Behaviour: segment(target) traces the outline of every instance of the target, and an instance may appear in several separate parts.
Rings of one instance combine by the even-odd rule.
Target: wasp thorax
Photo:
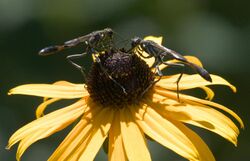
[[[99,56],[101,63],[94,62],[92,67],[89,73],[87,81],[87,89],[90,94],[90,97],[95,101],[105,106],[109,106],[122,107],[139,102],[139,100],[143,98],[144,94],[147,94],[147,88],[151,85],[154,80],[154,75],[151,71],[148,65],[141,58],[134,54],[124,52],[120,51],[110,51],[103,54]]]

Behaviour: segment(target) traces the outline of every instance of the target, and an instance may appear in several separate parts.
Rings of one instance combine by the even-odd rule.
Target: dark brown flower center
[[[95,101],[105,106],[113,106],[119,108],[121,108],[127,105],[138,103],[147,91],[152,84],[154,80],[154,73],[150,69],[148,65],[139,57],[135,54],[128,53],[119,50],[115,51],[110,51],[103,54],[99,56],[100,63],[94,62],[92,67],[89,73],[87,81],[87,89],[90,94],[90,97]]]

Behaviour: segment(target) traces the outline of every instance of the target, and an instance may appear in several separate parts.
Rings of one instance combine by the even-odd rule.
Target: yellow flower
[[[86,84],[74,84],[64,81],[60,81],[53,84],[32,84],[22,85],[10,90],[9,94],[20,94],[45,97],[44,102],[38,106],[36,113],[37,119],[19,129],[13,134],[9,140],[8,149],[19,142],[16,159],[20,160],[21,156],[30,145],[39,140],[47,137],[63,129],[74,122],[78,121],[75,126],[50,157],[48,160],[52,161],[57,160],[78,160],[87,161],[94,160],[95,156],[106,139],[108,139],[108,161],[150,161],[151,159],[147,144],[145,135],[185,158],[194,161],[211,161],[216,160],[208,147],[204,142],[196,133],[185,125],[188,124],[200,127],[216,133],[236,145],[239,132],[238,128],[230,118],[224,114],[230,115],[239,122],[240,128],[244,127],[243,123],[239,116],[229,109],[217,103],[210,101],[214,95],[212,90],[207,86],[214,85],[225,85],[236,91],[235,87],[219,76],[211,75],[213,82],[211,83],[204,80],[197,74],[191,75],[184,74],[179,85],[179,90],[186,90],[196,88],[201,88],[206,92],[209,100],[202,99],[184,94],[180,94],[180,101],[178,101],[176,91],[176,81],[179,75],[164,76],[142,96],[139,95],[149,82],[153,79],[158,79],[148,71],[148,66],[144,64],[139,57],[131,59],[125,56],[120,57],[114,61],[109,62],[112,66],[115,61],[118,65],[113,70],[119,72],[111,76],[117,79],[127,90],[127,94],[122,93],[121,89],[111,79],[104,79],[105,75],[100,75],[101,71],[97,66],[93,66]],[[44,114],[45,109],[51,104],[62,99],[76,99],[80,99],[69,106],[64,107],[48,114]],[[187,59],[198,65],[203,66],[197,58],[189,56]],[[118,59],[130,64],[124,67],[120,65]],[[121,55],[115,53],[113,57],[107,54],[105,56],[109,57],[105,61]],[[161,39],[152,38],[160,43]],[[151,60],[144,59],[150,63]],[[135,71],[137,74],[133,75]]]

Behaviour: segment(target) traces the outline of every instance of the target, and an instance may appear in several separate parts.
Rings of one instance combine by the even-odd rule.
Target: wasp
[[[64,50],[70,48],[74,47],[82,43],[86,45],[86,50],[84,53],[71,55],[67,56],[66,58],[69,62],[71,64],[79,70],[80,70],[84,77],[84,79],[86,79],[86,75],[83,66],[81,66],[73,61],[74,60],[83,57],[87,54],[88,54],[92,55],[95,59],[95,61],[99,64],[101,69],[104,73],[107,76],[116,84],[122,89],[125,94],[127,93],[124,87],[114,79],[108,74],[106,69],[102,66],[101,61],[98,56],[100,53],[104,53],[113,49],[114,48],[113,43],[114,45],[113,39],[114,31],[110,28],[105,28],[105,29],[92,32],[88,34],[65,42],[61,45],[55,45],[43,48],[43,49],[39,51],[38,55],[44,56],[51,55]]]
[[[130,49],[131,51],[136,50],[141,57],[146,58],[150,58],[154,57],[155,61],[151,68],[155,68],[156,69],[156,73],[160,76],[159,80],[156,81],[151,84],[146,90],[147,90],[155,83],[160,80],[161,76],[163,76],[162,72],[159,67],[162,64],[164,64],[171,67],[183,67],[186,65],[190,67],[203,78],[211,83],[212,81],[210,74],[203,68],[193,63],[188,61],[185,57],[175,51],[165,47],[153,41],[149,40],[144,40],[138,37],[134,37],[136,38],[133,38],[131,44],[132,48]],[[179,83],[183,75],[183,71],[182,71],[176,82],[177,84],[177,95],[179,101]],[[167,61],[171,60],[175,60],[173,59],[180,61],[175,63],[167,62]],[[145,52],[149,55],[146,56],[141,53]]]

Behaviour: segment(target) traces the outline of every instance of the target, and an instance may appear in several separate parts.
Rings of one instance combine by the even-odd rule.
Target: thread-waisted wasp
[[[132,39],[131,47],[130,51],[132,51],[136,50],[141,57],[146,58],[150,58],[154,57],[155,60],[153,66],[152,64],[151,68],[155,68],[157,73],[160,77],[160,78],[151,84],[146,90],[147,90],[155,83],[160,80],[161,76],[163,76],[162,72],[159,67],[162,64],[164,64],[171,67],[183,67],[186,65],[190,67],[203,78],[208,81],[212,83],[212,80],[209,73],[203,68],[193,63],[188,61],[185,57],[175,51],[174,51],[156,43],[156,42],[149,40],[144,40],[138,37],[136,37]],[[177,95],[179,101],[179,83],[183,74],[183,70],[175,83],[177,83]],[[171,62],[167,62],[170,60],[175,60],[180,61],[175,63]],[[146,56],[141,53],[145,52],[149,55]]]
[[[82,57],[87,54],[88,54],[92,55],[95,59],[96,62],[99,63],[100,67],[106,76],[107,76],[116,84],[122,89],[125,94],[127,93],[124,87],[109,75],[106,70],[102,65],[101,61],[98,56],[98,54],[104,53],[111,50],[112,49],[114,49],[113,44],[114,44],[113,39],[113,30],[110,28],[105,28],[105,29],[92,32],[86,35],[70,40],[65,42],[61,45],[57,45],[46,47],[39,51],[39,55],[45,56],[53,54],[58,52],[75,46],[81,43],[83,43],[87,46],[85,52],[80,54],[76,54],[67,56],[66,58],[69,62],[71,64],[79,70],[80,70],[84,77],[85,80],[86,78],[86,74],[85,74],[83,66],[81,66],[73,61],[75,59],[81,58]]]

